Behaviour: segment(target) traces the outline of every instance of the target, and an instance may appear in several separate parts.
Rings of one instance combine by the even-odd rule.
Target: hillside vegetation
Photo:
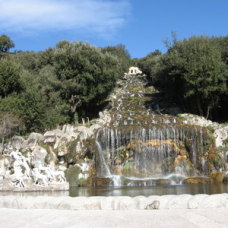
[[[66,41],[62,41],[57,44],[55,48],[50,48],[44,51],[38,52],[17,52],[13,54],[2,53],[0,60],[0,112],[3,120],[5,115],[13,117],[19,120],[18,123],[21,132],[41,131],[52,128],[65,123],[74,123],[84,118],[94,118],[105,104],[105,100],[115,86],[116,80],[120,78],[127,70],[130,65],[130,58],[128,53],[122,45],[111,47],[99,48],[86,43],[78,42],[70,43]]]
[[[135,59],[134,62],[147,74],[149,83],[155,85],[169,102],[176,103],[184,112],[188,112],[200,115],[213,120],[220,121],[227,121],[228,93],[227,87],[228,83],[228,36],[222,37],[209,37],[202,36],[198,37],[192,37],[178,42],[175,38],[172,43],[167,45],[168,49],[166,54],[162,54],[157,50],[151,53],[144,58],[140,59]]]
[[[172,43],[167,43],[167,52],[163,54],[157,50],[140,59],[130,59],[128,52],[123,45],[105,47],[101,48],[93,46],[88,43],[61,41],[54,47],[38,52],[31,52],[19,51],[9,54],[9,49],[15,46],[13,42],[7,35],[1,35],[0,41],[0,137],[8,136],[16,131],[23,134],[33,131],[41,132],[66,123],[80,122],[82,118],[95,118],[106,105],[106,99],[116,85],[116,81],[122,77],[130,65],[138,65],[147,76],[148,84],[154,85],[168,102],[176,103],[183,111],[201,115],[207,118],[218,121],[227,121],[228,93],[227,89],[228,77],[228,36],[222,37],[208,37],[204,36],[194,37],[180,41],[174,39]]]

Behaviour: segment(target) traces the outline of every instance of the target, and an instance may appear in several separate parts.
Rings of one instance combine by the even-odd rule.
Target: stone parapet
[[[166,195],[158,196],[154,195],[146,197],[144,196],[131,197],[125,196],[102,197],[98,196],[94,197],[71,197],[67,196],[55,197],[39,196],[35,197],[29,196],[24,196],[20,197],[16,196],[0,196],[0,208],[28,209],[48,209],[71,210],[141,210],[184,209],[195,209],[218,208],[228,208],[228,192],[223,194],[218,194],[210,195],[204,194],[190,195],[186,194],[182,195]]]

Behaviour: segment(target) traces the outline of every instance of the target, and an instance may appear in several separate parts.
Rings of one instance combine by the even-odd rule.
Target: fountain
[[[122,85],[115,90],[111,96],[112,106],[109,111],[111,118],[110,124],[98,130],[96,137],[96,147],[97,147],[96,160],[97,178],[109,178],[108,186],[151,186],[159,184],[181,184],[183,180],[189,177],[206,177],[214,166],[210,160],[210,153],[214,153],[213,146],[210,135],[206,128],[186,124],[180,119],[174,116],[162,114],[158,103],[152,99],[153,87],[146,86],[145,76],[128,74],[119,84]]]
[[[100,118],[92,121],[86,126],[82,125],[74,126],[66,125],[59,129],[45,132],[44,135],[32,132],[26,140],[20,136],[14,136],[9,142],[4,144],[4,149],[0,158],[0,190],[31,191],[40,191],[52,189],[60,190],[72,187],[92,187],[87,191],[99,191],[97,187],[103,186],[115,189],[129,187],[138,188],[154,186],[176,187],[186,183],[207,183],[213,181],[223,183],[225,172],[220,172],[222,162],[224,161],[215,150],[215,145],[211,134],[208,128],[187,123],[187,119],[165,114],[163,107],[154,96],[156,92],[153,87],[147,86],[145,77],[141,75],[131,74],[118,81],[116,88],[109,98],[110,102],[109,109],[99,113]],[[96,192],[91,192],[90,195],[99,195],[104,193]]]

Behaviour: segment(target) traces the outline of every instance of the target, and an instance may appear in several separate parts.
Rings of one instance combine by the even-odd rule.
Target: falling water
[[[100,144],[97,140],[96,143],[98,151],[98,158],[99,170],[98,168],[99,172],[97,174],[99,175],[97,176],[103,177],[107,177],[111,176],[111,175],[108,165],[106,163],[106,159],[105,161],[104,155],[101,148]]]
[[[96,137],[97,152],[97,177],[110,177],[115,186],[126,185],[135,186],[154,185],[160,180],[164,182],[168,179],[170,184],[181,184],[186,177],[193,176],[202,176],[206,175],[208,170],[207,163],[203,157],[207,150],[207,139],[205,130],[199,127],[184,124],[181,120],[171,116],[160,114],[160,109],[156,103],[149,105],[149,110],[145,105],[151,98],[146,94],[149,94],[143,78],[131,77],[124,81],[123,89],[119,89],[114,93],[112,102],[113,106],[110,111],[112,118],[110,125],[99,130]]]
[[[100,160],[104,163],[100,172],[104,177],[103,169],[106,174],[108,169],[115,170],[115,166],[125,170],[127,165],[132,172],[126,174],[127,176],[134,175],[145,177],[149,176],[162,178],[164,175],[168,175],[172,173],[176,173],[188,176],[193,174],[191,168],[192,164],[194,168],[200,168],[203,172],[206,170],[204,161],[199,161],[198,156],[199,150],[202,154],[206,152],[202,150],[201,144],[206,143],[199,140],[202,132],[194,128],[166,127],[161,128],[155,127],[147,128],[136,126],[138,127],[131,127],[127,128],[123,127],[109,128],[104,128],[99,131],[97,137],[97,143],[99,146],[99,154]],[[178,156],[192,157],[191,162],[188,167],[185,163],[172,167],[173,164]],[[188,147],[190,154],[187,152],[185,147]],[[120,160],[120,164],[116,164],[116,160]],[[107,168],[107,164],[110,164],[110,168]],[[118,174],[113,171],[113,174]]]

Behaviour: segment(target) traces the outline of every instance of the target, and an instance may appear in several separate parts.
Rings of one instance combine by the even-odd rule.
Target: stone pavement
[[[74,210],[34,209],[20,209],[0,208],[0,226],[6,228],[62,228],[75,227],[79,228],[88,227],[110,228],[115,227],[127,227],[132,228],[137,227],[144,228],[148,227],[161,228],[159,227],[170,228],[224,228],[228,228],[228,208],[206,209],[176,209],[168,210],[170,209],[156,210],[130,210],[126,211],[96,210],[82,210],[78,211]]]

